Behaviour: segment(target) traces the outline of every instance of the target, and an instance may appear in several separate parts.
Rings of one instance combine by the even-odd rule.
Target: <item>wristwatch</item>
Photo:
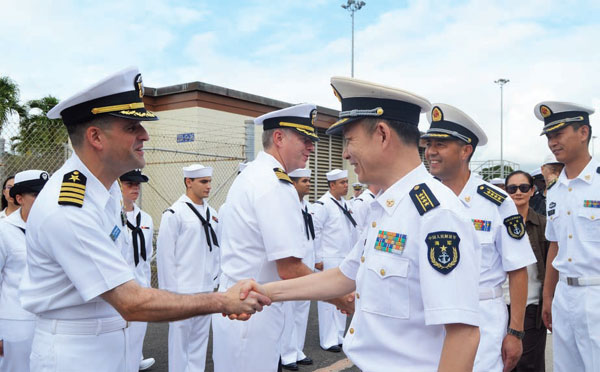
[[[516,337],[520,340],[524,339],[525,333],[524,331],[518,331],[509,327],[507,329],[507,334],[512,335]]]

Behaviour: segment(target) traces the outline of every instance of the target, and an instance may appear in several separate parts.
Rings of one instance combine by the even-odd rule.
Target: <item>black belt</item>
[[[133,245],[135,266],[138,266],[140,253],[143,260],[146,261],[147,257],[146,258],[145,238],[142,230],[140,226],[141,220],[141,212],[139,212],[136,217],[136,227],[127,220],[126,222],[127,226],[132,232]],[[139,243],[141,243],[141,248],[138,248],[138,236],[139,238]]]
[[[213,252],[212,251],[212,247],[211,238],[213,243],[214,241],[215,246],[219,246],[216,234],[210,222],[210,210],[207,206],[207,216],[205,220],[192,204],[186,201],[186,204],[194,213],[200,220],[204,229],[208,246],[209,246],[209,251]]]
[[[344,214],[349,220],[353,226],[354,227],[356,227],[357,224],[348,210],[340,205],[335,199],[331,197],[331,200],[341,209]]]
[[[306,235],[308,240],[314,240],[315,238],[314,224],[313,223],[312,215],[308,212],[307,207],[305,207],[302,211],[303,216],[304,220]]]

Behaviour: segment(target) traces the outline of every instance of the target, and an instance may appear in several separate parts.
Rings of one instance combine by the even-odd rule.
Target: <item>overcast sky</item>
[[[310,102],[336,109],[340,106],[329,85],[329,77],[336,75],[350,76],[351,17],[340,5],[346,0],[166,1],[155,0],[133,1],[29,1],[0,0],[0,75],[7,75],[18,83],[23,101],[51,94],[62,99],[114,72],[135,64],[143,72],[145,86],[157,87],[199,81],[226,87],[293,103]],[[412,1],[366,0],[367,5],[355,15],[355,77],[408,90],[428,98],[432,103],[441,102],[457,106],[477,121],[488,134],[490,143],[476,151],[474,160],[500,159],[500,89],[493,81],[499,78],[511,79],[504,89],[504,158],[521,164],[522,169],[531,170],[549,153],[544,138],[539,136],[542,125],[533,115],[533,105],[544,100],[572,101],[600,109],[600,1]],[[595,131],[600,134],[600,115],[590,117]],[[423,132],[429,126],[423,114],[420,127]],[[600,141],[596,140],[596,153],[600,155]]]

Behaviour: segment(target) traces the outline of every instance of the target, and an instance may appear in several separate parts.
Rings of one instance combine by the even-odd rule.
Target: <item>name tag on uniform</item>
[[[600,208],[600,200],[584,200],[584,207],[589,208]]]
[[[403,252],[406,242],[407,235],[397,233],[380,230],[379,231],[376,239],[374,249],[381,251],[401,255]]]
[[[478,219],[472,219],[473,224],[476,231],[480,231],[489,232],[491,229],[491,221],[484,220]]]
[[[120,234],[121,230],[115,225],[109,236],[114,242],[117,239]]]

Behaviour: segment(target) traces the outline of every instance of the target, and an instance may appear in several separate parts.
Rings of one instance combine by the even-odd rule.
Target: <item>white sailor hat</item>
[[[148,121],[159,120],[155,114],[146,110],[142,99],[144,92],[141,75],[136,67],[130,67],[104,79],[90,87],[61,102],[48,112],[47,116],[51,119],[62,119],[67,126],[83,123],[91,120],[102,114],[106,114],[133,120]]]
[[[530,175],[535,178],[535,177],[542,176],[541,169],[541,167],[539,167],[530,172]]]
[[[358,182],[356,182],[352,184],[353,189],[356,190],[361,190],[363,188],[363,184]]]
[[[494,178],[489,181],[492,185],[503,185],[505,184],[505,180],[502,178]]]
[[[334,181],[346,178],[348,178],[348,171],[346,170],[335,169],[326,173],[326,177],[328,181]]]
[[[578,123],[590,125],[589,116],[596,111],[592,108],[581,105],[568,102],[550,101],[544,101],[537,104],[534,109],[534,113],[537,119],[544,121],[544,126],[541,135],[543,135],[563,128],[568,125]]]
[[[430,128],[421,138],[444,139],[456,139],[461,140],[468,144],[471,144],[474,148],[478,145],[484,146],[487,142],[487,136],[477,123],[465,113],[457,108],[447,104],[439,103],[435,103],[431,110],[427,112],[427,118],[430,124]]]
[[[550,154],[546,155],[543,161],[542,165],[555,164],[562,164],[561,162],[557,161],[555,156],[553,154]]]
[[[211,167],[206,167],[200,164],[193,164],[191,165],[183,168],[184,179],[185,178],[193,178],[210,177],[212,176],[213,168]]]
[[[288,174],[289,177],[299,178],[306,177],[311,177],[311,169],[298,168]]]
[[[14,178],[14,184],[9,193],[10,197],[14,198],[17,194],[30,193],[39,193],[48,180],[50,175],[45,171],[41,170],[27,170],[17,173]]]
[[[314,142],[319,140],[314,124],[316,120],[317,112],[316,105],[307,103],[293,106],[265,114],[254,119],[254,123],[257,125],[263,125],[263,130],[268,130],[278,128],[290,128],[295,130],[302,135],[306,136]]]
[[[342,105],[338,121],[330,126],[326,133],[330,135],[341,131],[344,125],[363,118],[380,118],[390,120],[399,121],[418,126],[420,113],[428,111],[432,105],[427,99],[406,91],[382,85],[347,77],[331,77],[331,83],[334,93]]]

